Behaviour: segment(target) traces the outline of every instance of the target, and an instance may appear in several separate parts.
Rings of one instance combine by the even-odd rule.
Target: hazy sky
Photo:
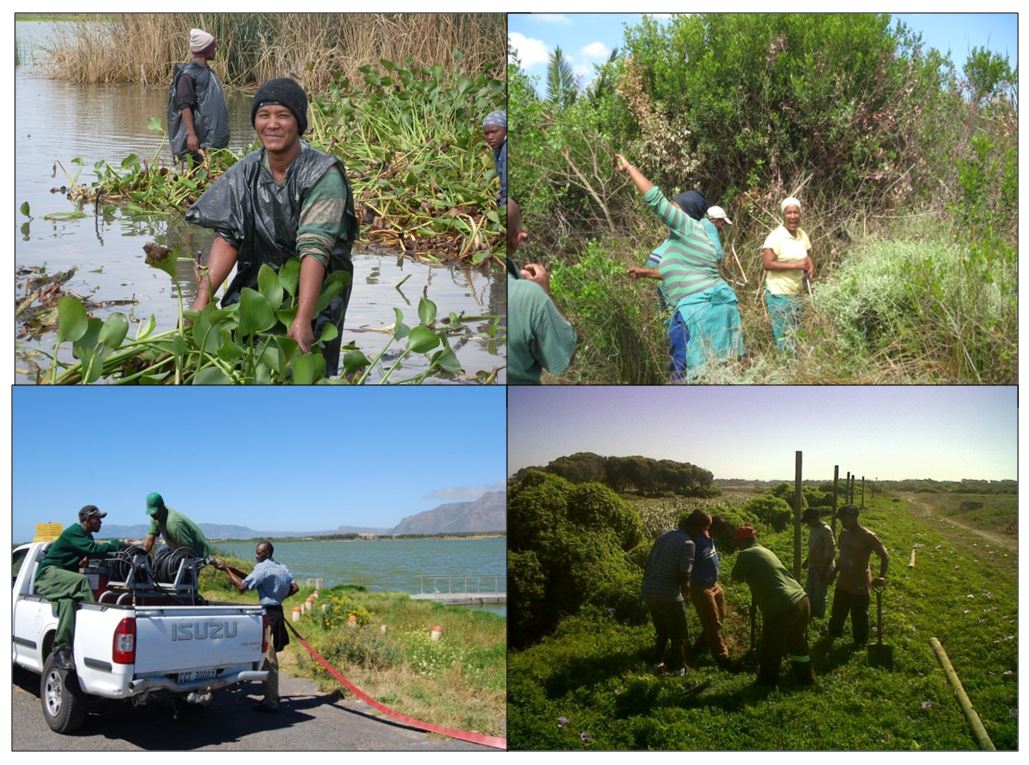
[[[131,525],[145,522],[145,496],[154,490],[162,493],[167,504],[199,522],[244,525],[259,531],[330,530],[342,524],[389,528],[406,516],[449,502],[470,500],[505,485],[505,389],[496,387],[436,386],[406,387],[208,387],[190,388],[96,386],[84,389],[16,386],[13,391],[13,540],[32,538],[36,522],[74,522],[81,505],[93,503],[108,513],[107,524]]]
[[[834,465],[868,479],[934,478],[939,480],[1017,478],[1017,393],[1014,387],[903,386],[805,387],[755,386],[669,386],[649,387],[511,388],[509,395],[509,474],[529,465],[543,465],[559,457],[586,450],[606,456],[642,456],[688,462],[712,471],[716,478],[789,479],[794,475],[795,451],[802,450],[805,478],[832,479]]]
[[[584,86],[594,78],[594,66],[606,61],[612,50],[623,46],[625,27],[639,24],[642,14],[602,13],[583,14],[571,13],[510,14],[508,25],[509,44],[516,51],[524,72],[531,76],[540,76],[545,72],[547,61],[555,47],[559,46]],[[973,47],[984,47],[1007,57],[1012,67],[1017,67],[1017,15],[992,13],[910,13],[891,15],[922,36],[926,45],[945,54],[950,52],[952,61],[959,70]],[[732,11],[735,6],[705,8],[710,11]],[[659,20],[669,19],[671,14],[650,14]],[[844,10],[866,10],[862,7],[843,7]]]

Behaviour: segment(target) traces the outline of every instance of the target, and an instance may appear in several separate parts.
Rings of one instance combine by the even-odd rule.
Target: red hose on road
[[[315,660],[320,664],[345,687],[359,698],[390,717],[411,727],[457,739],[498,749],[506,749],[506,737],[492,736],[442,727],[406,716],[375,700],[345,678],[316,651],[297,631],[289,622],[285,621],[286,625]]]

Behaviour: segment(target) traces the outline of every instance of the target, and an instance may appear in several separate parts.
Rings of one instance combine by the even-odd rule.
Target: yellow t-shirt
[[[799,227],[795,236],[791,236],[785,227],[781,225],[768,235],[762,246],[762,250],[771,248],[779,262],[800,261],[806,258],[812,245],[805,231]],[[766,286],[769,292],[775,295],[795,295],[803,292],[803,279],[804,271],[800,269],[766,271]]]

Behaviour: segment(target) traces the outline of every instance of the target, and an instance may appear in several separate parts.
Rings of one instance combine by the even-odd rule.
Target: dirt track
[[[930,502],[920,495],[915,493],[898,492],[897,496],[902,498],[914,515],[924,519],[929,519],[946,524],[954,528],[977,536],[986,541],[1003,549],[1009,549],[1017,551],[1017,536],[1012,536],[992,533],[970,524],[966,524],[951,517],[937,513]]]

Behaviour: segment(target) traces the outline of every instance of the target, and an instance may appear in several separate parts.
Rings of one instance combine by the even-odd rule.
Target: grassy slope
[[[977,747],[928,641],[936,635],[942,642],[997,749],[1017,749],[1017,555],[1012,547],[998,548],[944,524],[931,524],[906,512],[904,502],[885,496],[870,498],[863,522],[880,535],[893,557],[884,606],[884,641],[894,647],[895,671],[868,669],[866,651],[850,651],[849,640],[837,641],[831,653],[819,642],[826,620],[815,621],[810,634],[819,682],[814,689],[797,689],[790,680],[771,692],[752,688],[753,674],[732,675],[719,671],[705,658],[698,673],[684,679],[655,677],[647,670],[652,636],[650,626],[629,627],[604,614],[567,619],[554,637],[509,658],[509,746],[521,749],[649,749],[972,750]],[[746,650],[746,588],[729,582],[727,631],[734,656]],[[763,539],[789,566],[792,559],[791,531]],[[908,556],[913,545],[919,545],[916,568],[907,569]],[[724,579],[728,577],[735,558],[723,556]],[[699,627],[691,608],[691,632]]]
[[[505,735],[506,644],[506,620],[494,614],[411,599],[403,593],[346,591],[346,595],[369,611],[371,621],[365,626],[324,629],[313,615],[307,615],[296,625],[298,632],[346,678],[370,696],[404,714],[433,724],[496,735]],[[279,655],[283,671],[315,679],[323,689],[344,688],[313,660],[292,634],[290,645]],[[205,597],[218,601],[257,602],[256,592],[243,594],[225,587],[226,575],[206,568],[200,578]],[[303,585],[298,594],[285,601],[287,617],[293,606],[301,606],[313,589]],[[227,556],[224,560],[242,570],[250,570],[251,564]],[[431,642],[428,632],[435,626],[443,627],[442,639]],[[334,589],[320,592],[316,607],[338,592]]]

